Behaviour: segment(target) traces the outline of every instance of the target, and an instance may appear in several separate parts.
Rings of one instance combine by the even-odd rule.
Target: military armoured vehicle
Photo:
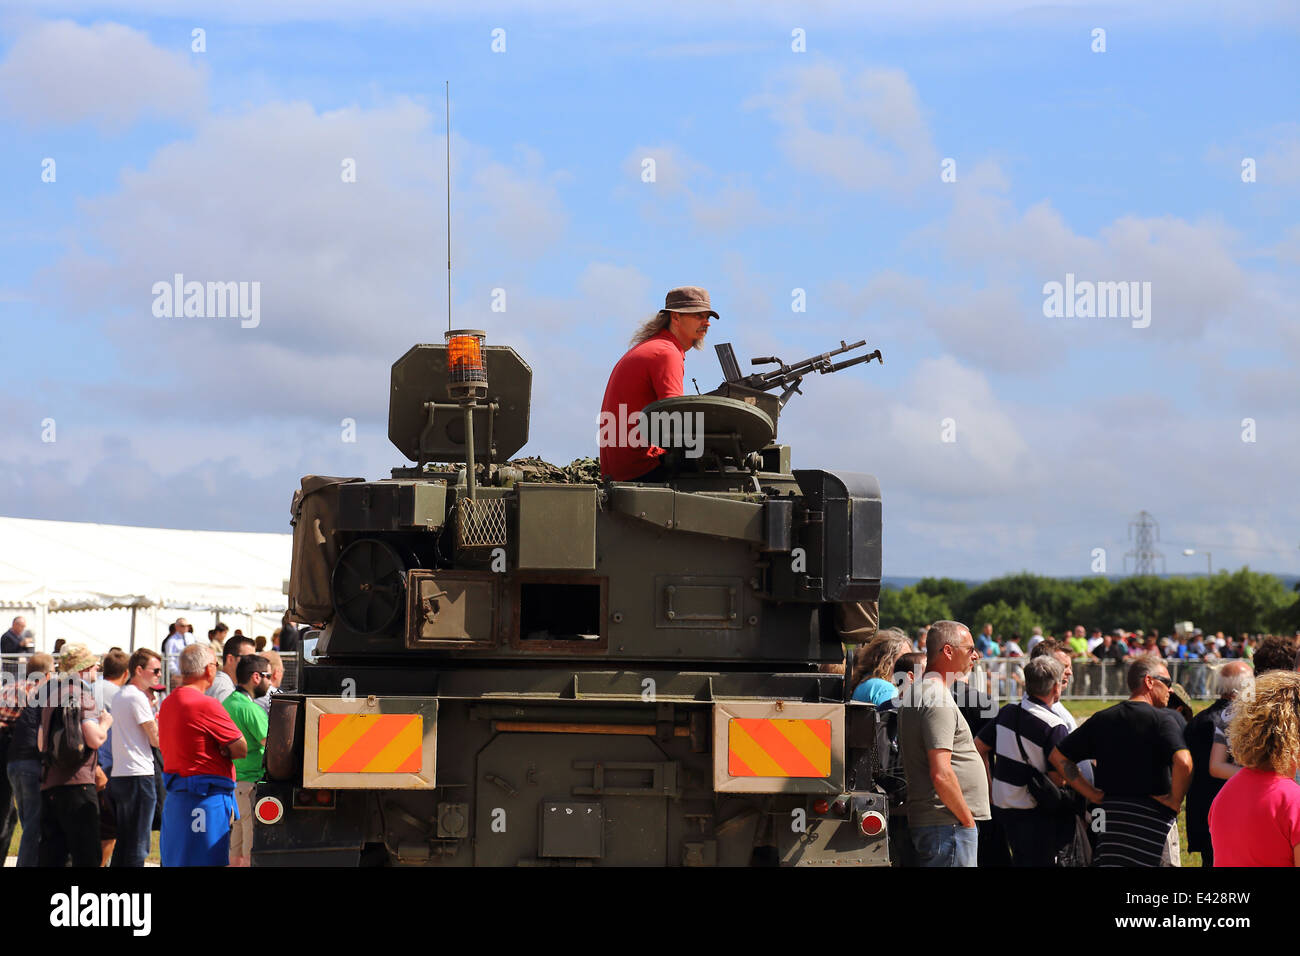
[[[671,478],[663,483],[538,480],[533,469],[508,463],[529,439],[531,368],[511,347],[486,344],[480,332],[449,332],[445,343],[415,345],[392,366],[389,438],[413,464],[382,480],[306,477],[295,499],[290,614],[321,629],[314,662],[302,663],[296,692],[272,700],[264,779],[255,789],[253,865],[887,865],[887,798],[872,785],[874,708],[846,702],[842,644],[836,606],[874,606],[881,580],[881,497],[873,476],[791,468],[790,447],[776,442],[779,411],[805,376],[879,358],[878,352],[834,364],[831,357],[865,345],[859,342],[795,364],[756,358],[777,368],[743,376],[729,346],[718,346],[725,380],[714,392],[654,402],[640,420],[666,449]]]

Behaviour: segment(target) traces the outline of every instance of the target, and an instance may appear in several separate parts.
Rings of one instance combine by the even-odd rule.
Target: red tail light
[[[825,798],[820,798],[815,800],[812,806],[814,813],[821,815],[826,815],[830,809],[830,804]]]
[[[257,801],[254,812],[256,819],[263,824],[276,824],[283,818],[284,808],[280,800],[274,797],[265,797]]]
[[[860,827],[863,834],[869,837],[875,836],[884,831],[886,822],[884,816],[880,813],[876,811],[868,811],[862,815],[860,822]]]

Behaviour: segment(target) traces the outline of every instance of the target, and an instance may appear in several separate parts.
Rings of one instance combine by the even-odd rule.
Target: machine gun
[[[778,399],[778,408],[782,408],[794,393],[803,394],[799,387],[805,375],[812,373],[827,374],[876,359],[883,364],[883,358],[879,349],[841,362],[831,362],[832,357],[866,346],[866,339],[849,345],[842,339],[840,348],[789,364],[774,356],[752,358],[752,365],[776,364],[778,369],[743,376],[730,343],[722,343],[715,346],[727,385],[738,386],[764,392],[781,387],[782,392]]]

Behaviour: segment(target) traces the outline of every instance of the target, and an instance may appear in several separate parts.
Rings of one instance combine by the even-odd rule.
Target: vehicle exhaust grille
[[[505,498],[487,498],[472,500],[466,498],[457,502],[457,546],[462,549],[497,547],[505,546],[507,542],[506,503]]]

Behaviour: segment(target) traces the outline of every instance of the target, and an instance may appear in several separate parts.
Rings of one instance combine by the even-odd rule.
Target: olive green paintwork
[[[347,484],[346,518],[334,534],[343,554],[359,542],[378,541],[403,564],[400,577],[336,581],[335,602],[403,599],[402,613],[370,634],[351,631],[336,617],[320,636],[319,662],[302,667],[298,693],[274,700],[271,724],[278,777],[260,782],[256,797],[275,796],[288,808],[282,822],[255,828],[254,865],[653,865],[878,865],[887,863],[886,837],[862,837],[855,816],[819,813],[818,796],[835,797],[850,764],[860,766],[871,731],[841,722],[829,778],[775,781],[767,792],[731,792],[716,785],[718,735],[730,713],[754,714],[776,705],[822,713],[844,708],[844,677],[818,669],[844,657],[827,592],[870,601],[879,591],[879,490],[870,477],[791,471],[788,446],[752,446],[775,435],[775,397],[732,383],[715,395],[676,399],[667,411],[702,411],[719,426],[698,460],[677,455],[678,474],[667,482],[556,483],[562,469],[499,467],[527,442],[531,370],[510,348],[487,346],[488,404],[474,415],[479,500],[505,504],[504,541],[496,548],[457,548],[455,534],[466,489],[462,471],[425,472],[424,463],[465,461],[464,432],[445,394],[445,349],[428,344],[412,349],[393,366],[390,438],[418,467],[394,470],[401,480]],[[297,808],[309,697],[349,697],[384,711],[436,700],[437,780],[431,788],[338,790],[330,809]],[[887,808],[880,794],[858,794],[852,812]]]

